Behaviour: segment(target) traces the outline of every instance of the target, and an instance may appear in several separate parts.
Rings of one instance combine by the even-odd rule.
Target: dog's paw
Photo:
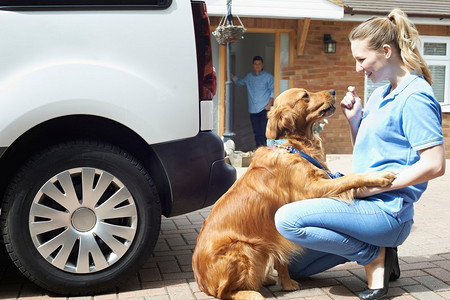
[[[288,280],[283,281],[281,285],[282,285],[283,289],[283,290],[288,291],[298,290],[299,288],[299,283],[296,281],[292,279],[288,279]]]
[[[380,172],[375,172],[370,175],[373,175],[374,177],[374,182],[371,184],[378,186],[384,187],[389,185],[394,181],[396,177],[395,173],[388,171],[378,171]]]
[[[262,296],[262,294],[257,291],[245,290],[243,291],[237,291],[231,295],[231,299],[238,300],[262,300],[266,299]]]
[[[264,280],[263,285],[266,286],[276,285],[277,283],[277,282],[276,278],[272,277],[273,276],[269,276]]]

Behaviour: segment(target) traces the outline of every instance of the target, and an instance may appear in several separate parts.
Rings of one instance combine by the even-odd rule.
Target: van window
[[[7,10],[24,10],[31,9],[29,10],[44,9],[59,9],[82,8],[90,9],[101,8],[118,8],[122,9],[127,8],[131,9],[135,8],[156,9],[161,9],[168,8],[171,4],[173,0],[0,0],[0,9]]]

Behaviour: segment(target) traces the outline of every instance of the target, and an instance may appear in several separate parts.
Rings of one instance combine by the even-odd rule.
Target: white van
[[[211,205],[231,186],[236,177],[235,169],[224,162],[224,148],[221,139],[211,131],[216,78],[212,63],[209,22],[204,3],[199,1],[177,0],[7,0],[0,3],[0,177],[1,225],[3,241],[14,263],[29,279],[48,290],[65,295],[95,294],[113,288],[127,276],[136,272],[151,254],[159,235],[161,215],[170,217]]]

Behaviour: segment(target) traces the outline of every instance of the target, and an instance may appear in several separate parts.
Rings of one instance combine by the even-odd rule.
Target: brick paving
[[[399,247],[399,257],[402,274],[400,279],[391,283],[388,298],[401,300],[416,299],[430,300],[437,299],[450,299],[450,202],[447,192],[450,182],[450,170],[446,175],[431,182],[427,191],[416,205],[415,223],[411,234],[403,245]],[[135,276],[126,281],[114,293],[83,297],[74,297],[69,299],[87,299],[92,300],[121,299],[184,300],[213,299],[200,292],[193,276],[191,265],[191,255],[195,246],[196,238],[203,221],[209,215],[210,207],[185,215],[163,219],[161,233],[152,257]],[[268,299],[298,299],[303,300],[356,299],[355,295],[365,287],[363,268],[354,263],[347,263],[302,281],[300,290],[291,292],[283,292],[279,286],[264,287],[261,292]],[[68,299],[47,293],[27,280],[12,264],[2,248],[0,254],[0,299]],[[351,155],[328,155],[329,166],[332,171],[350,172]],[[245,168],[238,168],[238,174],[245,172]],[[450,169],[450,160],[447,160],[447,169]]]

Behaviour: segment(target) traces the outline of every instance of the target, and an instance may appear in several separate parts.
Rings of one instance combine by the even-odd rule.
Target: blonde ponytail
[[[350,41],[360,39],[367,40],[370,48],[374,50],[378,50],[385,44],[389,44],[395,47],[399,50],[402,60],[407,68],[411,71],[423,76],[430,85],[432,84],[432,77],[429,68],[421,55],[418,48],[420,41],[419,34],[414,24],[410,22],[406,14],[401,9],[394,9],[389,13],[388,17],[373,17],[362,23],[353,29],[349,36]]]

